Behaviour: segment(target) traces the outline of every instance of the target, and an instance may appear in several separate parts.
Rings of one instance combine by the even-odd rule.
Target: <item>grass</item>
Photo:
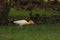
[[[29,17],[29,11],[21,10],[17,10],[13,8],[11,8],[9,15],[9,17],[15,18],[14,17],[22,18]]]
[[[19,31],[17,29],[18,25],[12,25],[4,26],[0,26],[0,40],[60,40],[60,24],[43,24],[39,25],[32,25],[24,26],[24,29],[23,29]]]
[[[11,8],[9,15],[9,17],[14,18],[28,18],[29,17],[29,13],[31,12],[24,10],[17,10],[13,8]],[[60,13],[55,10],[50,10],[52,9],[48,10],[40,9],[35,9],[33,10],[32,11],[33,15],[37,14],[37,12],[40,16],[44,15],[49,16],[56,15],[60,15],[58,14]]]

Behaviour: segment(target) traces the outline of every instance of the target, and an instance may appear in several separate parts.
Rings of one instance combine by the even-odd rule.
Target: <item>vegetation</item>
[[[4,0],[0,1],[0,7],[1,5],[0,9],[1,7],[0,14],[0,20],[1,18],[0,22],[0,26],[2,24],[3,25],[8,24],[9,20],[8,22],[8,15],[11,7],[21,10],[19,9],[21,9],[25,10],[23,9],[31,11],[33,9],[39,8],[40,10],[40,8],[45,9],[49,9],[50,8],[54,10],[56,10],[54,9],[60,7],[59,3],[60,3],[60,2],[56,1],[58,0],[50,1],[52,0],[48,0],[47,4],[46,2],[45,4],[44,0],[40,0],[36,1],[37,0],[33,1],[30,0],[30,1],[25,0],[27,1],[22,0],[24,1],[18,0]],[[3,17],[4,15],[4,19]],[[48,6],[47,7],[47,5],[48,5]]]
[[[54,24],[34,24],[34,25],[27,25],[27,26],[23,26],[23,29],[18,31],[18,27],[22,27],[14,24],[9,24],[9,25],[0,25],[0,40],[60,40],[60,24],[59,23],[54,23]],[[9,12],[9,10],[11,6],[10,4],[8,5],[8,4],[5,4],[5,6],[3,7],[2,4],[0,6],[4,8],[3,11],[2,10],[3,14],[1,13],[0,14],[2,14],[2,15],[0,15],[1,17],[0,18],[3,18],[2,20],[0,19],[1,20],[1,23],[0,24],[3,23],[5,24],[4,21],[6,22],[9,19],[10,21],[11,19],[14,20],[14,19],[25,19],[28,18],[29,19],[29,14],[31,10],[30,11],[23,10],[21,9],[21,10],[19,9],[19,10],[16,9],[15,8],[11,8],[10,12]],[[55,8],[52,8],[50,9],[49,7],[48,9],[44,9],[44,8],[42,9],[41,8],[32,9],[32,14],[33,14],[33,16],[35,16],[35,14],[39,14],[40,16],[46,15],[47,17],[51,17],[52,18],[52,16],[56,15],[57,16],[60,15],[59,13],[60,13],[59,11],[60,11],[60,9],[58,7],[59,11],[58,10],[55,10]],[[7,13],[6,15],[8,16],[6,16],[7,20],[5,21],[4,15],[5,16],[4,13]],[[59,21],[57,20],[58,22],[60,22],[60,20]],[[55,19],[53,21],[55,20],[56,21]],[[7,7],[5,8],[5,7]],[[7,9],[5,10],[5,9]],[[6,11],[6,10],[8,10]],[[8,13],[10,13],[8,14]],[[4,0],[3,0],[4,1]],[[56,1],[56,0],[55,1]],[[49,4],[48,5],[49,5]],[[15,5],[16,6],[16,5]],[[42,6],[42,5],[41,6]],[[18,6],[19,7],[19,6]],[[30,6],[29,7],[30,7]],[[28,7],[27,8],[28,8]],[[58,18],[58,17],[57,17]],[[60,18],[60,17],[59,17]],[[44,19],[43,20],[44,20]]]
[[[19,10],[12,8],[11,9],[9,13],[9,17],[15,17],[20,18],[18,17],[22,18],[27,17],[28,19],[30,11],[23,10]],[[50,8],[50,10],[40,9],[36,9],[32,10],[32,13],[33,15],[38,14],[42,16],[43,15],[50,16],[55,15],[59,15],[59,12],[55,10],[51,10]]]
[[[23,10],[19,10],[12,8],[11,9],[9,13],[9,17],[16,18],[14,17],[21,18],[28,17],[29,15],[29,11]]]
[[[60,23],[59,19],[60,20],[60,14],[59,14],[60,12],[56,10],[52,10],[53,9],[45,10],[45,9],[34,9],[34,10],[32,10],[32,15],[33,17],[31,17],[32,19],[35,23],[39,23],[40,24],[40,23]],[[13,8],[12,7],[10,13],[9,13],[9,20],[12,20],[13,21],[15,19],[17,20],[17,19],[26,19],[26,20],[29,20],[30,17],[30,11],[26,11],[26,10],[17,10]],[[38,14],[38,16],[35,15]],[[39,17],[38,17],[39,16]],[[37,18],[36,18],[37,17]],[[38,22],[39,21],[39,22]]]
[[[24,28],[22,30],[18,31],[18,25],[14,25],[4,26],[0,26],[0,40],[60,40],[60,31],[59,27],[60,29],[60,24],[45,24],[41,25],[34,25],[24,26]]]

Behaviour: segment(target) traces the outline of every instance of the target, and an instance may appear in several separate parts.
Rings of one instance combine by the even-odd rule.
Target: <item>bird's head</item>
[[[28,24],[34,24],[34,23],[31,19],[30,21],[29,19]]]

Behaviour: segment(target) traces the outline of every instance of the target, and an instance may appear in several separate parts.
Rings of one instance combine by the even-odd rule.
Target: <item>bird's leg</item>
[[[22,30],[22,26],[21,25],[20,30]]]
[[[19,26],[18,28],[18,32],[19,31],[23,29],[23,26]]]
[[[23,30],[25,28],[22,26],[20,26],[20,30]]]
[[[20,31],[20,26],[18,26],[18,31]]]

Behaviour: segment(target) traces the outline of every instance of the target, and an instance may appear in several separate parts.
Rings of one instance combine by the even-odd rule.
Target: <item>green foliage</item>
[[[16,18],[14,17],[20,18],[24,18],[29,16],[29,11],[22,10],[18,10],[13,8],[11,8],[9,15],[9,17],[13,17]]]
[[[44,15],[48,16],[55,15],[59,15],[58,11],[50,9],[47,10],[43,9],[34,9],[33,11],[34,15],[35,13],[39,13],[41,16]]]
[[[23,10],[19,10],[12,8],[11,9],[9,15],[9,17],[16,18],[28,18],[29,16],[30,11]],[[55,10],[49,9],[50,10],[40,9],[35,9],[33,10],[32,11],[32,12],[34,16],[37,12],[40,16],[44,15],[49,16],[55,15],[59,15],[59,12]]]

